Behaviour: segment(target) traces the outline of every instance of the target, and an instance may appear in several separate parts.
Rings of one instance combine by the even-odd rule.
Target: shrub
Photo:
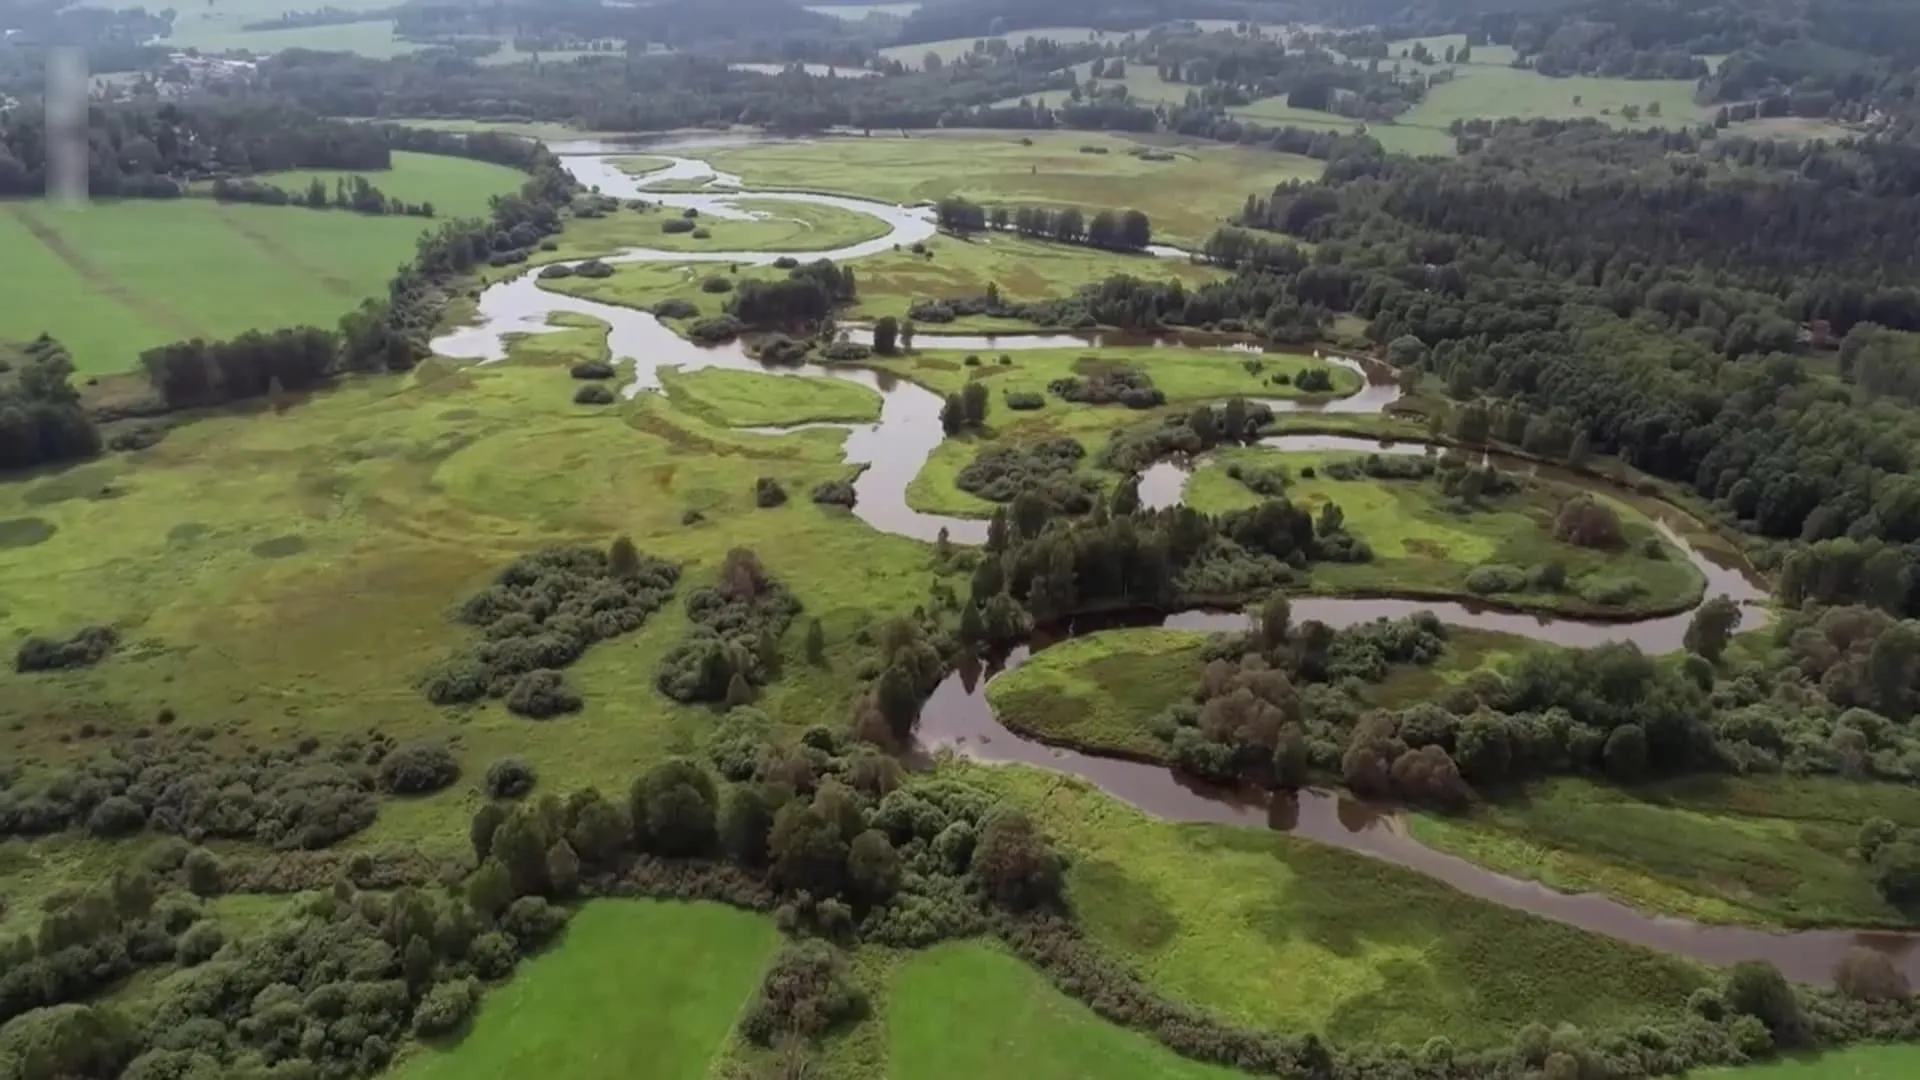
[[[855,505],[857,497],[853,481],[835,480],[821,483],[813,488],[810,497],[814,503],[826,505],[835,505],[851,508]]]
[[[182,966],[191,967],[211,959],[225,945],[225,936],[219,925],[210,918],[195,923],[179,936],[176,946],[176,958]]]
[[[538,273],[538,277],[543,280],[548,280],[568,278],[574,276],[574,271],[572,267],[563,263],[556,263],[542,268]]]
[[[58,641],[34,636],[22,642],[16,653],[16,670],[21,673],[88,667],[99,662],[112,652],[118,641],[117,631],[112,626],[95,625],[84,627],[67,639]]]
[[[766,1047],[786,1036],[814,1039],[864,1016],[867,1006],[865,995],[852,978],[843,954],[830,944],[817,940],[805,940],[787,946],[769,969],[744,1018],[742,1031],[752,1042]]]
[[[1303,392],[1310,393],[1327,393],[1333,391],[1333,384],[1329,369],[1314,367],[1303,370],[1294,381],[1294,386]]]
[[[140,831],[146,825],[146,814],[138,804],[124,795],[113,795],[101,801],[88,817],[87,830],[94,837],[112,837],[123,836]]]
[[[578,711],[583,705],[583,699],[566,681],[562,672],[550,669],[538,669],[519,675],[505,697],[506,706],[512,713],[534,719],[543,719]]]
[[[1033,392],[1015,391],[1008,391],[1003,394],[1005,404],[1010,410],[1019,411],[1029,411],[1042,409],[1045,403],[1044,398],[1041,394]]]
[[[590,259],[575,267],[574,273],[578,276],[596,279],[610,277],[614,272],[614,268],[598,259]]]
[[[1843,994],[1856,1000],[1872,1002],[1905,1000],[1912,992],[1904,974],[1885,953],[1867,947],[1855,947],[1849,951],[1836,967],[1834,974],[1835,986]]]
[[[535,785],[537,778],[536,770],[532,766],[517,758],[507,758],[491,763],[486,774],[486,789],[492,797],[500,799],[516,799],[528,793]]]
[[[664,219],[660,225],[660,231],[664,234],[685,234],[692,233],[696,227],[695,222],[687,217]]]
[[[723,294],[729,292],[733,289],[733,283],[729,278],[718,275],[711,275],[702,280],[700,287],[703,292],[711,294]]]
[[[699,317],[700,312],[698,306],[690,300],[673,298],[661,302],[654,307],[652,313],[659,319],[683,319]]]
[[[573,396],[573,403],[583,405],[608,405],[616,402],[616,395],[611,388],[603,384],[592,383],[579,386]]]
[[[776,258],[772,264],[774,268],[784,270],[791,270],[797,268],[799,264],[798,260],[791,256],[783,255]]]
[[[564,927],[568,917],[566,909],[548,903],[544,898],[536,896],[524,896],[513,901],[499,919],[500,928],[517,943],[520,953],[530,952],[549,941]]]
[[[741,323],[731,315],[722,315],[701,320],[691,325],[687,331],[689,338],[698,344],[716,344],[731,341],[738,337],[742,328]]]
[[[1508,592],[1520,592],[1526,588],[1528,581],[1526,573],[1517,567],[1501,564],[1490,564],[1473,568],[1466,577],[1465,583],[1469,591],[1481,595]]]
[[[709,230],[703,227],[693,229],[691,234],[692,238],[702,240],[711,238],[711,234]]]
[[[841,362],[855,362],[867,359],[873,354],[873,349],[866,345],[849,340],[837,340],[824,347],[821,351],[821,356],[827,360]]]
[[[416,1007],[413,1019],[414,1033],[425,1038],[450,1033],[463,1024],[471,1013],[478,998],[478,985],[471,977],[434,984],[427,992]]]
[[[755,483],[755,505],[761,508],[773,508],[783,505],[787,500],[787,494],[777,479],[768,477],[759,477]]]
[[[1621,524],[1617,515],[1611,507],[1586,494],[1581,494],[1570,498],[1561,506],[1554,523],[1554,534],[1558,539],[1580,546],[1599,549],[1617,549],[1624,541]]]
[[[785,334],[773,333],[763,337],[757,342],[754,350],[756,357],[764,363],[779,364],[797,364],[803,362],[807,353],[811,346],[810,342],[789,337]]]
[[[655,683],[664,694],[680,702],[723,701],[735,674],[743,675],[750,685],[764,684],[773,678],[779,661],[779,641],[802,606],[794,596],[767,574],[752,550],[737,548],[727,554],[714,585],[694,591],[685,603],[691,625],[688,634],[661,659]]]
[[[1036,496],[1051,514],[1081,514],[1090,512],[1101,496],[1097,481],[1077,470],[1085,451],[1076,440],[1064,436],[1029,444],[988,444],[956,475],[956,487],[993,502],[1010,503],[1026,492]]]
[[[1616,606],[1627,603],[1644,593],[1644,586],[1639,581],[1629,578],[1604,578],[1584,582],[1580,590],[1583,598],[1594,604],[1604,606]]]
[[[615,371],[611,362],[604,359],[594,359],[577,362],[571,366],[570,373],[573,378],[585,380],[607,379],[614,376]]]
[[[1118,403],[1134,409],[1152,408],[1165,404],[1165,397],[1146,374],[1128,365],[1102,361],[1090,357],[1080,361],[1075,367],[1083,374],[1054,380],[1048,386],[1049,391],[1068,401],[1096,405]]]
[[[193,848],[183,861],[182,868],[184,879],[190,891],[202,898],[219,894],[224,889],[224,869],[217,856],[204,848]]]
[[[460,772],[458,763],[444,743],[436,741],[419,741],[392,750],[381,760],[379,775],[382,789],[392,794],[426,794],[443,789],[458,779]]]

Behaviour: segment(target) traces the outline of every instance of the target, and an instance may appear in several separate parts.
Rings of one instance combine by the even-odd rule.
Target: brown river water
[[[1025,646],[991,662],[961,668],[941,683],[923,710],[919,733],[923,751],[946,749],[990,762],[1017,762],[1072,774],[1151,814],[1173,820],[1276,829],[1406,867],[1482,899],[1628,942],[1714,964],[1763,958],[1797,981],[1826,984],[1836,963],[1856,944],[1883,950],[1920,983],[1920,936],[1827,929],[1784,933],[1704,924],[1649,914],[1601,895],[1564,893],[1499,874],[1418,843],[1397,813],[1322,790],[1283,795],[1209,788],[1157,766],[1052,747],[1010,732],[996,720],[985,698],[986,681],[1030,657]],[[530,272],[484,290],[475,325],[455,330],[433,342],[439,354],[486,361],[504,358],[506,334],[551,332],[548,315],[566,310],[607,322],[612,356],[634,366],[623,396],[659,390],[658,368],[722,367],[799,378],[835,378],[871,387],[884,401],[876,423],[804,425],[845,429],[847,461],[867,466],[856,482],[855,517],[882,532],[930,542],[944,532],[954,543],[977,544],[985,539],[985,521],[919,512],[906,504],[906,489],[942,440],[939,395],[904,379],[864,368],[814,365],[763,367],[736,344],[708,348],[691,344],[644,312],[545,291]],[[1449,624],[1516,634],[1571,647],[1630,641],[1649,653],[1678,650],[1690,613],[1632,621],[1551,618],[1458,602],[1302,596],[1294,599],[1294,617],[1340,627],[1429,610]],[[673,152],[713,141],[631,145],[563,144],[554,147],[577,178],[609,195],[650,200],[724,219],[756,214],[734,203],[740,180]],[[808,257],[853,259],[933,236],[930,211],[841,196],[756,192],[753,197],[829,205],[877,216],[892,227],[887,237]],[[1663,532],[1707,579],[1706,595],[1728,595],[1742,606],[1742,629],[1765,623],[1766,590],[1739,567],[1718,565],[1662,521]],[[1074,334],[944,335],[921,331],[922,346],[994,353],[1019,349],[1146,344],[1148,339]],[[1325,360],[1368,376],[1361,392],[1329,401],[1269,400],[1275,412],[1380,413],[1399,397],[1390,371],[1353,359],[1326,355]],[[1419,442],[1384,443],[1341,435],[1281,435],[1261,442],[1275,449],[1423,454],[1437,451]],[[762,252],[672,252],[630,248],[604,261],[763,264],[779,256]],[[1215,631],[1245,629],[1245,614],[1194,610],[1136,619],[1133,624]],[[1142,500],[1152,507],[1178,503],[1190,467],[1169,461],[1155,466],[1142,477]],[[617,170],[607,156],[625,152],[669,157],[670,166],[637,179]],[[692,193],[652,193],[646,185],[664,180],[707,182],[708,188]],[[1493,456],[1502,467],[1537,472],[1535,464]],[[753,429],[772,439],[800,428]],[[1183,257],[1172,249],[1155,249],[1156,257]],[[1110,619],[1068,633],[1114,625]]]

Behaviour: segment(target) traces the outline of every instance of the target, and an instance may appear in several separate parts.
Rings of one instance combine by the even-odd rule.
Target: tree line
[[[1142,251],[1152,242],[1151,221],[1143,211],[1101,209],[1088,216],[1079,207],[1003,206],[984,207],[959,196],[947,196],[938,201],[935,208],[936,219],[941,228],[962,235],[985,230],[1010,231],[1027,237],[1121,251]]]
[[[99,453],[103,439],[71,383],[73,365],[70,355],[57,341],[43,334],[33,341],[18,345],[0,345],[0,471],[85,459]]]
[[[409,203],[397,197],[386,195],[363,176],[357,174],[349,178],[339,178],[331,190],[321,178],[313,178],[304,191],[296,192],[268,183],[223,177],[215,180],[211,188],[212,197],[221,202],[242,202],[274,206],[298,206],[316,210],[343,209],[372,216],[401,215],[431,218],[436,215],[432,202]]]

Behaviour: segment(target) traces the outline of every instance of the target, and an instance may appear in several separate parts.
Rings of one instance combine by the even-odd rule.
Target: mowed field
[[[769,917],[716,904],[637,900],[600,900],[580,907],[557,946],[525,963],[507,984],[489,989],[468,1035],[447,1049],[422,1047],[388,1074],[395,1080],[512,1080],[542,1073],[574,1080],[697,1080],[708,1076],[781,940]]]
[[[1302,157],[1222,145],[1152,147],[1177,155],[1173,161],[1147,161],[1131,153],[1144,144],[1105,134],[1036,132],[1024,135],[975,133],[904,138],[877,136],[715,150],[707,158],[718,169],[739,174],[747,186],[805,188],[913,203],[957,195],[982,203],[1031,204],[1141,210],[1151,218],[1156,242],[1195,247],[1241,207],[1248,192],[1263,192],[1284,181],[1318,177],[1322,163]]]
[[[364,298],[380,292],[396,268],[412,256],[417,236],[438,222],[414,217],[373,217],[345,211],[217,203],[209,199],[103,201],[72,209],[37,200],[0,201],[0,248],[9,254],[0,282],[0,322],[21,338],[47,331],[68,346],[82,375],[101,375],[133,369],[144,349],[195,336],[211,339],[302,324],[330,326]],[[411,199],[428,197],[464,214],[482,213],[489,194],[513,190],[522,178],[515,170],[478,162],[425,155],[396,155],[399,165],[392,172],[363,174],[384,191]],[[283,185],[304,185],[305,174],[288,174]]]

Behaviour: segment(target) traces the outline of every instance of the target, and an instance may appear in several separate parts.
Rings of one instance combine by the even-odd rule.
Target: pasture
[[[524,964],[508,984],[490,988],[467,1035],[449,1047],[420,1046],[390,1072],[394,1080],[506,1080],[546,1071],[575,1080],[623,1080],[638,1076],[668,1080],[702,1080],[727,1045],[735,1021],[780,945],[780,936],[767,917],[716,904],[639,900],[602,900],[580,906],[558,944]]]
[[[1195,247],[1242,207],[1247,192],[1265,191],[1282,181],[1318,177],[1322,163],[1302,157],[1224,145],[1150,145],[1111,135],[1088,133],[973,133],[954,135],[830,138],[800,143],[716,149],[707,156],[715,168],[740,175],[748,187],[781,187],[820,190],[911,203],[958,195],[985,204],[1031,204],[1141,210],[1151,218],[1155,242]],[[1172,154],[1173,160],[1146,160],[1137,151],[1156,150]]]

